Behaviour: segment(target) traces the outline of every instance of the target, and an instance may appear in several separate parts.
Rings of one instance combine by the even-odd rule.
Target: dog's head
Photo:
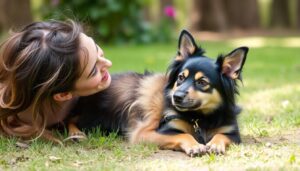
[[[235,102],[234,97],[237,92],[236,81],[237,79],[241,80],[241,73],[246,57],[248,51],[248,47],[242,47],[235,49],[227,55],[221,55],[215,60],[209,58],[204,55],[204,50],[197,46],[194,39],[190,33],[184,30],[180,33],[178,48],[178,54],[169,68],[169,81],[166,88],[169,97],[173,106],[179,111],[185,112],[186,111],[195,111],[204,114],[210,114],[221,106],[228,105],[234,105]]]

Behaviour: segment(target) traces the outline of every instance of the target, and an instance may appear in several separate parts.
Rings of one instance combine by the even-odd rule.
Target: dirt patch
[[[185,153],[177,151],[167,150],[159,150],[159,151],[152,155],[151,158],[158,159],[163,158],[164,160],[173,159],[175,158],[181,160],[187,160],[191,158],[189,157],[185,154]]]
[[[258,137],[246,136],[242,136],[242,143],[246,145],[249,144],[265,144],[266,146],[270,146],[284,144],[296,144],[300,145],[300,128],[294,130],[286,132],[282,134],[270,137]],[[176,151],[168,150],[160,150],[155,153],[156,154],[151,155],[148,159],[159,159],[170,160],[175,159],[184,160],[188,160],[192,159],[185,154],[186,153]]]
[[[296,129],[291,131],[285,132],[282,134],[277,135],[270,137],[261,137],[243,136],[242,139],[244,144],[250,144],[263,143],[280,144],[286,143],[289,144],[296,144],[300,145],[300,129]]]

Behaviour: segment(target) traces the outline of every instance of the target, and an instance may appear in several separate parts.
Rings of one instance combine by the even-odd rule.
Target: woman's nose
[[[98,57],[99,63],[101,65],[108,68],[112,66],[112,62],[109,60],[103,57]]]
[[[105,62],[107,67],[111,67],[112,66],[112,62],[109,60],[105,58],[104,58],[106,62]]]

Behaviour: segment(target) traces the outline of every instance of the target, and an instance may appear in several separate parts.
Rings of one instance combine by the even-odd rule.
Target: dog
[[[146,72],[143,74],[131,72],[116,74],[112,75],[112,82],[110,87],[105,90],[90,96],[84,97],[80,97],[76,106],[72,112],[74,118],[71,123],[72,128],[76,126],[81,130],[91,130],[92,128],[99,127],[107,132],[116,131],[127,138],[130,143],[148,142],[157,144],[162,149],[180,150],[191,156],[201,155],[210,152],[219,154],[223,154],[228,146],[233,143],[240,143],[241,141],[237,120],[237,116],[241,111],[240,107],[236,105],[235,97],[238,93],[238,89],[237,80],[242,80],[242,69],[245,62],[248,51],[248,47],[240,47],[225,55],[221,55],[215,60],[205,56],[202,48],[197,46],[193,37],[188,31],[183,30],[179,36],[178,51],[176,56],[173,61],[169,66],[166,74],[157,74]],[[75,129],[72,134],[77,134],[79,129]]]

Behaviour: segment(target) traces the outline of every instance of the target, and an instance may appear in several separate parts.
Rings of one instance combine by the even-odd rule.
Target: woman
[[[103,51],[94,41],[94,40],[83,33],[79,25],[72,21],[65,22],[53,21],[32,23],[19,32],[15,33],[0,46],[0,113],[1,131],[4,135],[20,137],[24,139],[29,139],[41,136],[59,143],[61,142],[55,138],[45,129],[55,124],[62,122],[70,111],[79,96],[85,96],[93,94],[106,88],[110,85],[111,79],[107,69],[113,64],[109,60],[105,59]]]

